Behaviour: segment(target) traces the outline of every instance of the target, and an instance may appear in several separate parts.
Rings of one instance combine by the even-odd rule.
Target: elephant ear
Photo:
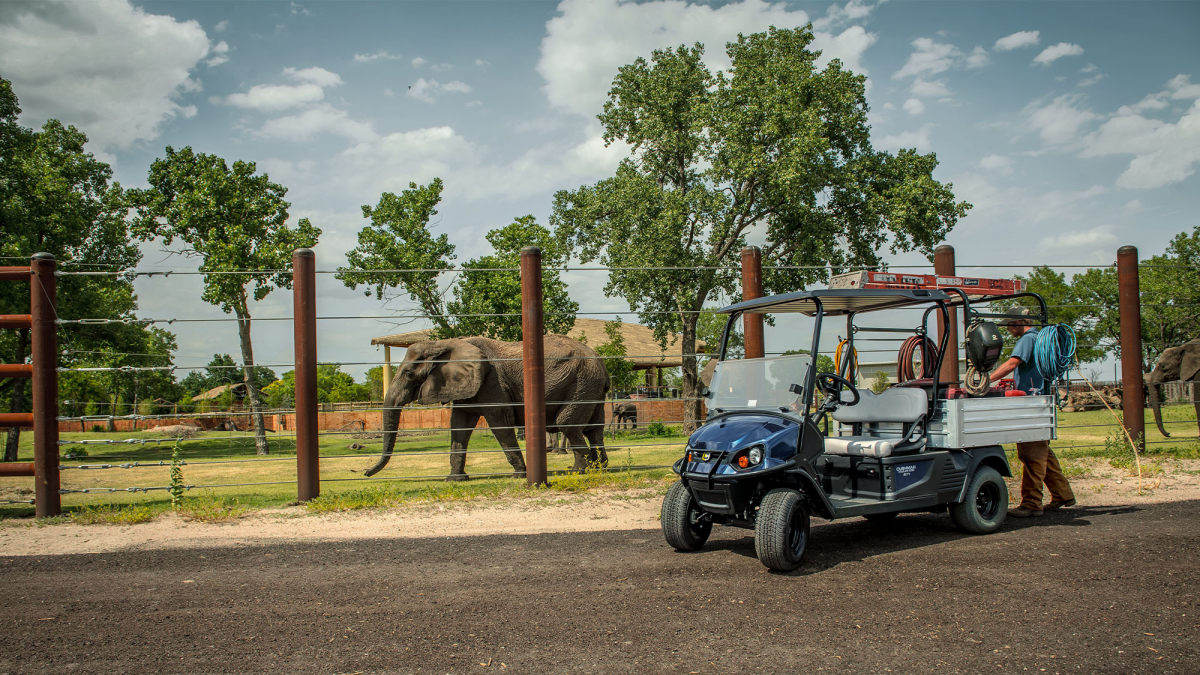
[[[1180,381],[1188,381],[1196,379],[1197,374],[1200,373],[1200,343],[1189,343],[1181,347],[1184,351],[1181,361],[1180,376]]]
[[[430,369],[420,388],[417,403],[426,405],[441,404],[470,398],[476,395],[482,384],[486,362],[484,353],[477,347],[464,340],[458,339],[439,340],[437,348],[429,350],[426,355]]]

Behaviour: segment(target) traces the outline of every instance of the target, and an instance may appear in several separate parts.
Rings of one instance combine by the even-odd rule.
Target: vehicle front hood
[[[722,451],[737,450],[750,445],[759,444],[770,447],[790,434],[795,434],[799,428],[799,423],[779,416],[750,413],[735,413],[726,415],[705,424],[690,436],[688,444],[692,449],[707,451]]]

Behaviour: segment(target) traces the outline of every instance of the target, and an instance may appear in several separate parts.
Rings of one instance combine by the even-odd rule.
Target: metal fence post
[[[50,253],[37,253],[32,256],[30,284],[31,294],[31,329],[30,333],[32,364],[32,408],[34,420],[35,516],[39,518],[60,515],[61,509],[58,439],[58,401],[57,368],[58,363],[56,309],[56,260]]]
[[[952,307],[949,311],[949,327],[946,326],[940,313],[937,314],[939,337],[948,333],[947,346],[938,380],[945,384],[960,382],[959,365],[959,339],[957,329],[957,310]],[[956,277],[955,251],[952,245],[944,244],[937,247],[934,252],[934,269],[936,277]]]
[[[320,493],[319,472],[319,449],[317,423],[317,354],[315,292],[315,253],[310,249],[296,249],[293,254],[294,338],[295,362],[295,390],[297,478],[297,500],[303,502],[316,498]]]
[[[1122,246],[1117,253],[1121,354],[1123,421],[1128,434],[1139,443],[1139,449],[1145,450],[1145,419],[1144,380],[1142,365],[1142,341],[1138,255],[1137,247],[1131,246]]]
[[[526,465],[527,486],[547,485],[546,433],[543,325],[543,307],[541,253],[540,248],[530,246],[521,250],[520,271],[522,298],[522,324]]]
[[[748,300],[763,297],[762,282],[761,249],[755,246],[749,246],[742,249],[741,254],[741,266],[742,300]],[[742,314],[745,354],[746,359],[763,358],[765,354],[763,314]]]

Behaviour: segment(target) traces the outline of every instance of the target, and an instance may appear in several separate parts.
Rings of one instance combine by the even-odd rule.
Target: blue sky
[[[290,189],[293,217],[309,217],[325,231],[317,251],[321,270],[339,265],[363,223],[360,208],[387,192],[439,176],[447,183],[437,228],[449,233],[462,260],[486,253],[483,233],[530,212],[545,224],[554,191],[596,181],[610,173],[624,150],[603,147],[595,119],[617,67],[657,47],[704,41],[711,67],[724,66],[723,42],[742,33],[815,22],[818,47],[868,76],[874,144],[880,148],[913,147],[939,155],[938,176],[975,207],[947,239],[957,248],[961,272],[981,263],[1023,266],[987,273],[1006,277],[1033,264],[1108,263],[1120,245],[1133,243],[1147,255],[1160,252],[1173,235],[1199,225],[1196,168],[1200,158],[1200,2],[1033,3],[863,2],[836,3],[534,2],[437,3],[153,2],[98,0],[87,3],[0,4],[0,76],[12,80],[29,126],[54,116],[88,131],[92,150],[112,163],[123,185],[144,185],[148,165],[170,145],[252,161]],[[216,317],[220,311],[202,304],[194,277],[139,281],[142,317]],[[320,359],[377,361],[369,337],[410,328],[389,320],[322,322]],[[238,354],[234,324],[176,324],[182,365],[204,364],[214,351]],[[320,283],[321,313],[379,315],[404,309],[403,301],[382,306],[324,276]],[[623,302],[601,295],[602,274],[573,273],[568,280],[584,311],[625,311]],[[263,321],[254,327],[258,362],[291,362],[290,331]],[[254,310],[258,317],[290,315],[290,293],[277,291]],[[147,246],[143,269],[187,266]]]

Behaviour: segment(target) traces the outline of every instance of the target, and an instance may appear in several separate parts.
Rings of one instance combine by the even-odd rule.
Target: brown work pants
[[[1066,501],[1074,498],[1073,492],[1048,441],[1036,441],[1025,443],[1017,443],[1017,455],[1023,466],[1021,490],[1022,494],[1021,506],[1040,511],[1043,507],[1043,498],[1042,483],[1049,489],[1052,501]]]

